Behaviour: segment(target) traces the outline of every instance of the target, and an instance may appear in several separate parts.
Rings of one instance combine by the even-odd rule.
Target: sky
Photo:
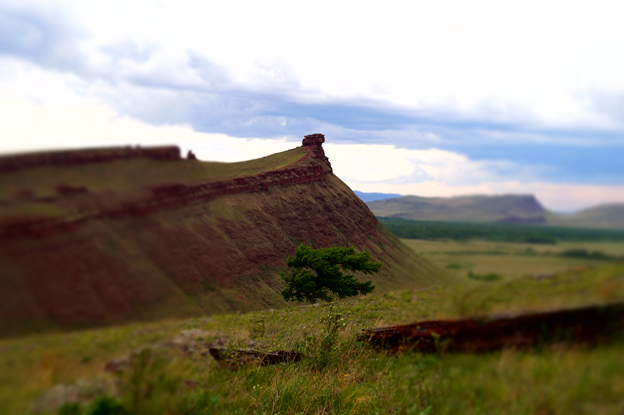
[[[624,8],[620,1],[418,1],[219,1],[155,0],[60,1],[0,0],[0,154],[56,149],[120,145],[179,145],[185,154],[190,149],[202,160],[237,161],[260,157],[299,146],[304,135],[322,132],[326,137],[325,151],[337,175],[354,190],[432,196],[479,194],[533,194],[551,211],[570,212],[604,203],[624,203],[624,26],[620,23]]]

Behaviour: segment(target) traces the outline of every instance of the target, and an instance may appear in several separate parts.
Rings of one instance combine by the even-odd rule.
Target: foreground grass
[[[624,412],[624,359],[622,338],[596,348],[561,344],[532,351],[505,350],[484,355],[452,354],[424,355],[410,353],[396,357],[374,351],[355,339],[361,329],[446,317],[454,317],[479,313],[571,306],[624,299],[624,264],[610,264],[599,268],[567,271],[545,279],[525,278],[457,287],[399,292],[338,303],[332,307],[299,307],[244,314],[221,315],[208,318],[164,322],[0,341],[0,412],[8,414],[28,413],[34,400],[56,385],[69,384],[95,385],[94,378],[115,388],[93,388],[92,395],[83,399],[82,409],[88,408],[90,399],[106,393],[130,413],[141,414],[283,413],[290,414],[339,413],[361,414],[488,414],[495,413],[528,414],[562,414],[577,413],[620,414]],[[200,353],[204,343],[219,340],[234,348],[253,348],[263,350],[299,350],[307,356],[302,361],[264,367],[253,365],[225,366]],[[117,375],[103,372],[104,363],[119,356],[130,356],[128,368]],[[78,408],[67,405],[61,410],[69,413]],[[47,413],[59,413],[57,409],[49,407]]]

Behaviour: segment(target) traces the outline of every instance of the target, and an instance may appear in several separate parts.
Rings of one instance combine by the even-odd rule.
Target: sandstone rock
[[[329,160],[325,155],[322,145],[325,141],[325,138],[323,134],[315,133],[317,134],[306,135],[302,142],[303,147],[305,147],[309,149],[312,158],[320,159],[320,161],[327,164],[330,168],[330,173],[332,172],[331,167]]]
[[[305,147],[314,145],[319,146],[320,146],[325,142],[325,138],[323,134],[315,133],[317,134],[306,135],[301,144]]]

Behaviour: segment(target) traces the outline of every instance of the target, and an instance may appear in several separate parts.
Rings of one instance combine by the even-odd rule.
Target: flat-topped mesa
[[[182,160],[179,147],[175,146],[147,147],[115,147],[57,151],[12,155],[0,157],[0,172],[10,172],[28,168],[45,167],[62,167],[73,166],[91,163],[99,163],[138,158],[149,158],[164,161],[177,161]]]
[[[331,165],[328,158],[325,155],[322,145],[325,141],[324,135],[319,133],[304,136],[302,143],[303,147],[306,147],[310,149],[310,153],[312,158],[319,158],[323,161],[325,161],[330,170],[330,174],[332,172]]]

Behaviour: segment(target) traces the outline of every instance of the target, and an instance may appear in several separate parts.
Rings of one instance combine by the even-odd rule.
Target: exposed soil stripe
[[[184,206],[207,202],[222,196],[246,192],[256,192],[267,191],[273,186],[288,186],[323,181],[328,172],[320,165],[311,165],[294,168],[285,168],[250,176],[224,181],[211,182],[195,185],[174,184],[157,186],[152,189],[152,196],[147,199],[125,204],[121,207],[105,209],[95,212],[88,212],[78,218],[74,216],[42,220],[28,219],[24,221],[7,223],[0,225],[0,238],[12,238],[18,236],[41,237],[60,232],[67,232],[89,220],[102,218],[143,217],[164,210],[174,209]]]
[[[377,328],[365,330],[360,340],[364,340],[381,349],[388,349],[394,352],[411,349],[428,353],[442,349],[451,352],[481,352],[500,349],[506,347],[527,347],[549,342],[566,341],[585,343],[595,343],[606,338],[612,333],[624,328],[624,303],[613,303],[602,305],[594,305],[578,308],[562,309],[511,316],[507,315],[486,316],[463,319],[426,321],[408,325]]]

